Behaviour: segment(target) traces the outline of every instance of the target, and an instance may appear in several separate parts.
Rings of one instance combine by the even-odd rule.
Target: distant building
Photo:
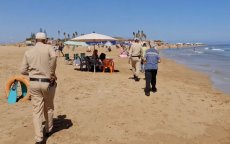
[[[195,45],[205,45],[202,43],[195,43]]]

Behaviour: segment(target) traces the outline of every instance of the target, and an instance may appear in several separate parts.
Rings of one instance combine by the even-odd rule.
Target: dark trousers
[[[145,70],[145,76],[146,84],[145,91],[148,92],[152,90],[150,89],[155,90],[156,90],[156,81],[157,69],[153,69],[149,70]],[[152,87],[151,89],[150,82],[152,86]]]

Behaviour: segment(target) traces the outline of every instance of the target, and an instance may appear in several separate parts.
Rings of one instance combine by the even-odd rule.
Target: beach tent
[[[89,45],[84,42],[71,41],[67,41],[63,43],[65,44],[63,45],[67,45],[80,46],[87,46]]]
[[[103,45],[108,46],[112,46],[113,44],[109,41],[108,41]]]
[[[118,40],[114,38],[109,36],[95,33],[90,33],[92,34],[88,34],[84,35],[71,39],[72,41],[87,42],[102,42],[110,41],[114,41]]]
[[[129,42],[118,42],[117,44],[130,46],[133,45]]]

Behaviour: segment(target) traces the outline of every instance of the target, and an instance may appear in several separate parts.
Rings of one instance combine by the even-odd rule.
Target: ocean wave
[[[203,49],[207,50],[220,51],[226,51],[224,49],[214,48],[213,48],[209,47],[211,48],[207,47]]]
[[[205,52],[199,51],[194,51],[199,54],[203,54]]]
[[[224,51],[226,50],[214,48],[211,50],[216,51]]]
[[[206,67],[210,67],[212,65],[208,64],[201,64],[198,66]]]
[[[229,77],[224,77],[224,79],[229,81],[230,79]]]
[[[221,74],[223,73],[219,70],[212,70],[213,73],[217,74]]]

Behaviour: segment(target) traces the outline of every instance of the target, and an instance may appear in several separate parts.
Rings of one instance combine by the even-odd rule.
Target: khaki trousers
[[[42,141],[43,139],[43,129],[44,127],[42,125],[43,120],[45,117],[45,128],[46,132],[50,132],[52,130],[53,126],[53,116],[54,106],[53,102],[55,93],[56,85],[52,86],[54,87],[49,87],[49,83],[47,82],[30,81],[30,90],[31,98],[33,106],[33,121],[35,132],[35,141],[38,142]]]
[[[140,71],[140,63],[141,61],[139,57],[131,57],[131,62],[133,75],[137,76],[138,78]]]

